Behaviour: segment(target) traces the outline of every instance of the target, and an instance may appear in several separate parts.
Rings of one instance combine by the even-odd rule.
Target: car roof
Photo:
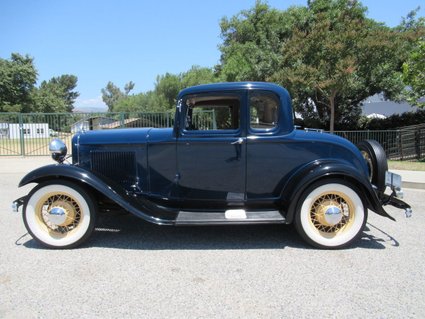
[[[272,91],[284,97],[289,97],[289,94],[286,89],[276,84],[267,82],[224,82],[220,83],[215,83],[199,85],[190,87],[183,90],[179,93],[178,98],[179,99],[186,95],[193,94],[204,93],[218,91],[225,91],[248,90],[261,90]]]

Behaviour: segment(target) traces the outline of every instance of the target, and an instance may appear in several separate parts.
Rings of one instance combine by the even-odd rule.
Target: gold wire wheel
[[[67,194],[63,193],[56,193],[54,194],[47,194],[40,199],[36,207],[36,216],[39,223],[50,233],[55,236],[64,236],[76,229],[82,220],[81,208],[77,201]]]
[[[336,192],[323,193],[315,199],[310,209],[310,220],[315,229],[321,233],[324,237],[332,237],[348,229],[352,224],[354,220],[355,210],[354,204],[348,196],[342,193]]]

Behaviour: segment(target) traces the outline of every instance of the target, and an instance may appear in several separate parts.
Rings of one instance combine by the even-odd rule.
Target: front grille
[[[118,151],[114,152],[108,151],[91,151],[91,170],[97,173],[107,177],[120,184],[127,189],[132,185],[136,183],[137,170],[135,156],[135,152],[124,152]]]

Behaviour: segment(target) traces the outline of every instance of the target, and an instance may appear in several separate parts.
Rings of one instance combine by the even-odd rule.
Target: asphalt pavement
[[[130,215],[112,215],[100,218],[93,236],[81,248],[70,250],[51,250],[42,248],[26,233],[20,213],[11,213],[10,203],[30,191],[31,185],[18,189],[17,185],[22,176],[31,169],[52,162],[48,157],[32,158],[0,158],[0,318],[115,318],[119,317],[138,318],[280,318],[284,317],[321,318],[425,318],[425,200],[425,190],[405,188],[405,200],[413,206],[413,217],[406,219],[402,211],[391,207],[387,209],[396,219],[396,223],[370,212],[366,229],[359,240],[351,248],[335,251],[316,250],[306,245],[290,225],[275,225],[198,227],[172,227],[151,225]]]

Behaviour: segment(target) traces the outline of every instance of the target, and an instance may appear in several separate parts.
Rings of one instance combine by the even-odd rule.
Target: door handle
[[[239,138],[235,141],[229,144],[233,145],[242,144],[244,142],[243,138],[239,137],[241,138]]]

